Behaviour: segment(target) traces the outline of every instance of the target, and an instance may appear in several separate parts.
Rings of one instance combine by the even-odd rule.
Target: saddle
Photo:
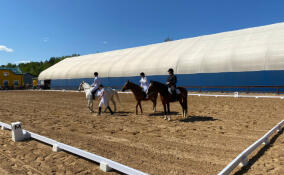
[[[171,100],[173,102],[178,100],[178,95],[182,92],[177,88],[173,89],[175,90],[170,90]]]
[[[146,91],[145,93],[142,89],[143,98],[146,99],[149,97],[147,96]]]

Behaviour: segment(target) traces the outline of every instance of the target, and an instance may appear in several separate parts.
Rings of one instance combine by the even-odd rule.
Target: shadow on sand
[[[118,111],[113,113],[118,116],[129,116],[127,115],[135,112],[122,111]]]
[[[254,156],[250,159],[249,160],[247,165],[242,167],[241,169],[237,171],[234,175],[241,175],[247,173],[248,171],[259,158],[264,155],[264,153],[270,149],[273,145],[277,138],[282,134],[283,134],[284,129],[283,131],[283,128],[282,130],[272,137],[269,143],[259,150],[255,156]]]
[[[164,116],[164,112],[154,112],[156,113],[152,113],[147,116],[160,116],[158,117]],[[179,113],[177,112],[170,112],[170,115],[176,115]]]
[[[181,122],[194,122],[209,121],[213,121],[218,120],[220,119],[214,119],[213,117],[203,116],[189,116],[186,118],[178,120]]]

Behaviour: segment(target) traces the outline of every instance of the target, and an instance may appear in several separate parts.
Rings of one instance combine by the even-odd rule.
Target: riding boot
[[[95,99],[95,92],[92,92],[92,95],[94,101]]]
[[[177,98],[177,96],[175,88],[172,92],[172,97],[175,101]]]
[[[93,100],[95,100],[96,95],[95,97],[97,89],[91,92],[93,97]]]
[[[101,107],[99,107],[98,115],[101,115]]]
[[[107,108],[110,112],[112,116],[113,114],[113,112],[109,106]]]

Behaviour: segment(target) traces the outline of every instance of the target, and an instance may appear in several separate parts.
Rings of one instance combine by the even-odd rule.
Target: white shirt
[[[95,89],[97,89],[101,83],[100,84],[100,79],[97,77],[94,78],[94,83],[91,85],[94,86]]]
[[[148,82],[146,77],[143,78],[142,76],[140,80],[139,83],[140,81],[140,86],[142,87],[145,92],[146,92],[146,91],[148,88]]]
[[[109,106],[108,101],[109,101],[108,94],[106,93],[104,88],[102,88],[102,89],[98,91],[98,95],[101,96],[101,101],[100,99],[99,107],[103,106],[102,105],[103,103],[106,107]]]

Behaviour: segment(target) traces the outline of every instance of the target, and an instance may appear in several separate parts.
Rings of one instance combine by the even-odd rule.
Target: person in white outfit
[[[107,93],[105,93],[105,88],[104,90],[103,85],[99,85],[98,92],[100,102],[99,104],[99,108],[98,115],[101,115],[101,107],[103,103],[110,112],[112,116],[113,114],[113,112],[109,106],[108,102],[110,97],[107,96]]]
[[[101,83],[100,84],[100,80],[98,76],[98,72],[94,72],[94,80],[93,84],[90,85],[94,87],[93,88],[91,91],[93,98],[94,99],[95,99],[95,95]]]
[[[148,88],[149,85],[146,77],[144,73],[145,72],[141,72],[140,74],[141,78],[139,82],[140,82],[140,86],[141,86],[144,92],[146,92]]]

